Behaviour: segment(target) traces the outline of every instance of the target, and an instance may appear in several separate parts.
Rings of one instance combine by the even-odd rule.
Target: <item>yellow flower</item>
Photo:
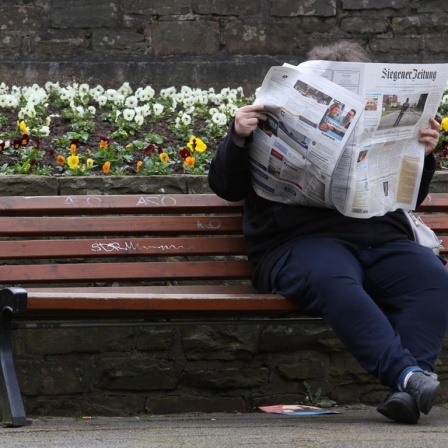
[[[167,153],[163,152],[161,153],[160,153],[159,157],[162,163],[162,164],[166,164],[169,160],[169,155]]]
[[[57,164],[61,166],[64,165],[65,161],[65,157],[61,155],[58,155],[56,159]]]
[[[136,172],[139,173],[140,169],[143,164],[143,162],[142,161],[138,161],[136,165]]]
[[[21,122],[17,121],[17,124],[22,134],[29,134],[29,130],[25,122],[25,121],[22,120]]]
[[[74,143],[73,142],[70,146],[70,151],[72,156],[76,156],[77,150],[77,145]]]
[[[448,132],[448,117],[444,117],[441,122],[440,126],[440,130],[442,130],[446,132]]]
[[[192,151],[196,151],[201,153],[205,151],[207,149],[207,145],[200,139],[194,136],[192,136],[187,144],[187,147]]]
[[[190,156],[188,157],[186,157],[184,161],[184,165],[188,166],[190,168],[194,168],[195,162],[195,158]]]
[[[68,157],[67,162],[69,166],[70,169],[76,169],[79,165],[79,156],[73,155],[72,155]]]
[[[107,161],[103,164],[102,171],[106,174],[108,174],[110,171],[111,163],[108,161]]]
[[[93,159],[89,158],[86,161],[86,163],[88,167],[92,167],[94,163]]]

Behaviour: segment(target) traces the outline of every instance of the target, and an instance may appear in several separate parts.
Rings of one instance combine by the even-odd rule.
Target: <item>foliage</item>
[[[312,392],[311,387],[305,380],[303,384],[306,391],[305,402],[306,405],[314,406],[324,408],[328,408],[336,405],[336,402],[322,395],[322,391],[319,387],[315,393]]]
[[[184,86],[179,90],[173,87],[162,89],[158,96],[150,86],[140,87],[134,90],[127,82],[117,89],[106,89],[99,85],[92,88],[86,84],[73,84],[61,86],[57,83],[47,82],[44,87],[36,85],[22,87],[0,84],[0,174],[27,174],[69,176],[100,175],[149,175],[178,173],[207,174],[213,154],[213,149],[226,133],[237,108],[253,102],[254,97],[246,97],[241,88],[233,89],[225,88],[220,91],[195,89]]]

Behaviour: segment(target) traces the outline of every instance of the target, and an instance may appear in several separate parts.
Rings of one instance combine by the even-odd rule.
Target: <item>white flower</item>
[[[6,105],[6,95],[0,95],[0,107],[5,107]]]
[[[128,96],[128,95],[132,94],[132,90],[130,86],[129,82],[124,82],[122,86],[118,89],[118,93],[119,93],[124,96]]]
[[[143,125],[144,121],[144,119],[143,115],[140,114],[136,114],[135,117],[134,121],[140,126]]]
[[[137,98],[142,102],[149,101],[154,97],[155,93],[154,89],[151,88],[153,87],[147,86],[144,89],[140,88],[136,94]]]
[[[234,104],[228,104],[226,108],[227,108],[227,114],[233,117],[235,115],[236,111],[239,108]]]
[[[153,106],[153,114],[157,116],[162,114],[164,109],[164,106],[159,103],[155,103]]]
[[[123,118],[128,121],[132,121],[133,120],[135,116],[135,112],[134,109],[130,109],[128,108],[123,110]]]
[[[125,95],[118,93],[114,100],[114,104],[118,106],[122,106],[124,104],[126,97]]]
[[[80,85],[78,91],[79,91],[79,95],[82,97],[88,94],[90,89],[89,85],[85,83],[84,83]]]
[[[175,94],[176,92],[176,88],[174,87],[168,87],[170,88],[162,89],[160,92],[160,96],[163,98],[167,98]]]
[[[127,108],[131,108],[134,109],[138,104],[138,99],[134,96],[128,96],[125,101],[125,105]]]
[[[227,124],[227,119],[226,115],[220,112],[216,112],[212,117],[212,121],[216,124],[222,126]]]
[[[97,99],[99,105],[102,106],[106,105],[108,100],[108,99],[106,95],[100,95]]]
[[[91,115],[95,115],[96,113],[96,109],[93,105],[89,105],[87,109],[88,111]]]
[[[185,113],[181,116],[182,123],[185,125],[189,125],[191,122],[191,116],[189,114]]]
[[[118,92],[114,89],[109,89],[105,91],[105,95],[106,94],[108,100],[115,101],[116,97],[118,96]]]

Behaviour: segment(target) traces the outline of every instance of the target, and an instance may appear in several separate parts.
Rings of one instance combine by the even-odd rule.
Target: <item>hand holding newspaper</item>
[[[400,208],[411,210],[415,208],[424,162],[424,147],[418,140],[419,128],[428,127],[429,118],[435,115],[448,78],[448,64],[415,65],[407,64],[356,63],[321,61],[308,61],[296,67],[288,64],[270,69],[257,95],[255,103],[264,105],[268,120],[261,123],[255,133],[250,155],[253,185],[257,194],[271,200],[285,203],[335,208],[348,217],[367,218]]]

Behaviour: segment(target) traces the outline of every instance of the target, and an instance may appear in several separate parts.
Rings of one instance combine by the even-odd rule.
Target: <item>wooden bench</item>
[[[1,423],[8,426],[28,425],[14,366],[12,350],[12,330],[18,328],[54,328],[59,325],[83,322],[107,324],[116,320],[138,322],[198,323],[212,320],[238,323],[265,320],[307,319],[294,302],[277,295],[255,293],[250,284],[252,267],[246,256],[241,227],[242,204],[227,202],[211,194],[173,195],[138,195],[30,197],[0,197],[0,284],[1,328],[0,355],[1,367],[0,390]],[[448,246],[448,210],[448,194],[432,194],[420,211],[426,212],[425,221],[435,229]]]

